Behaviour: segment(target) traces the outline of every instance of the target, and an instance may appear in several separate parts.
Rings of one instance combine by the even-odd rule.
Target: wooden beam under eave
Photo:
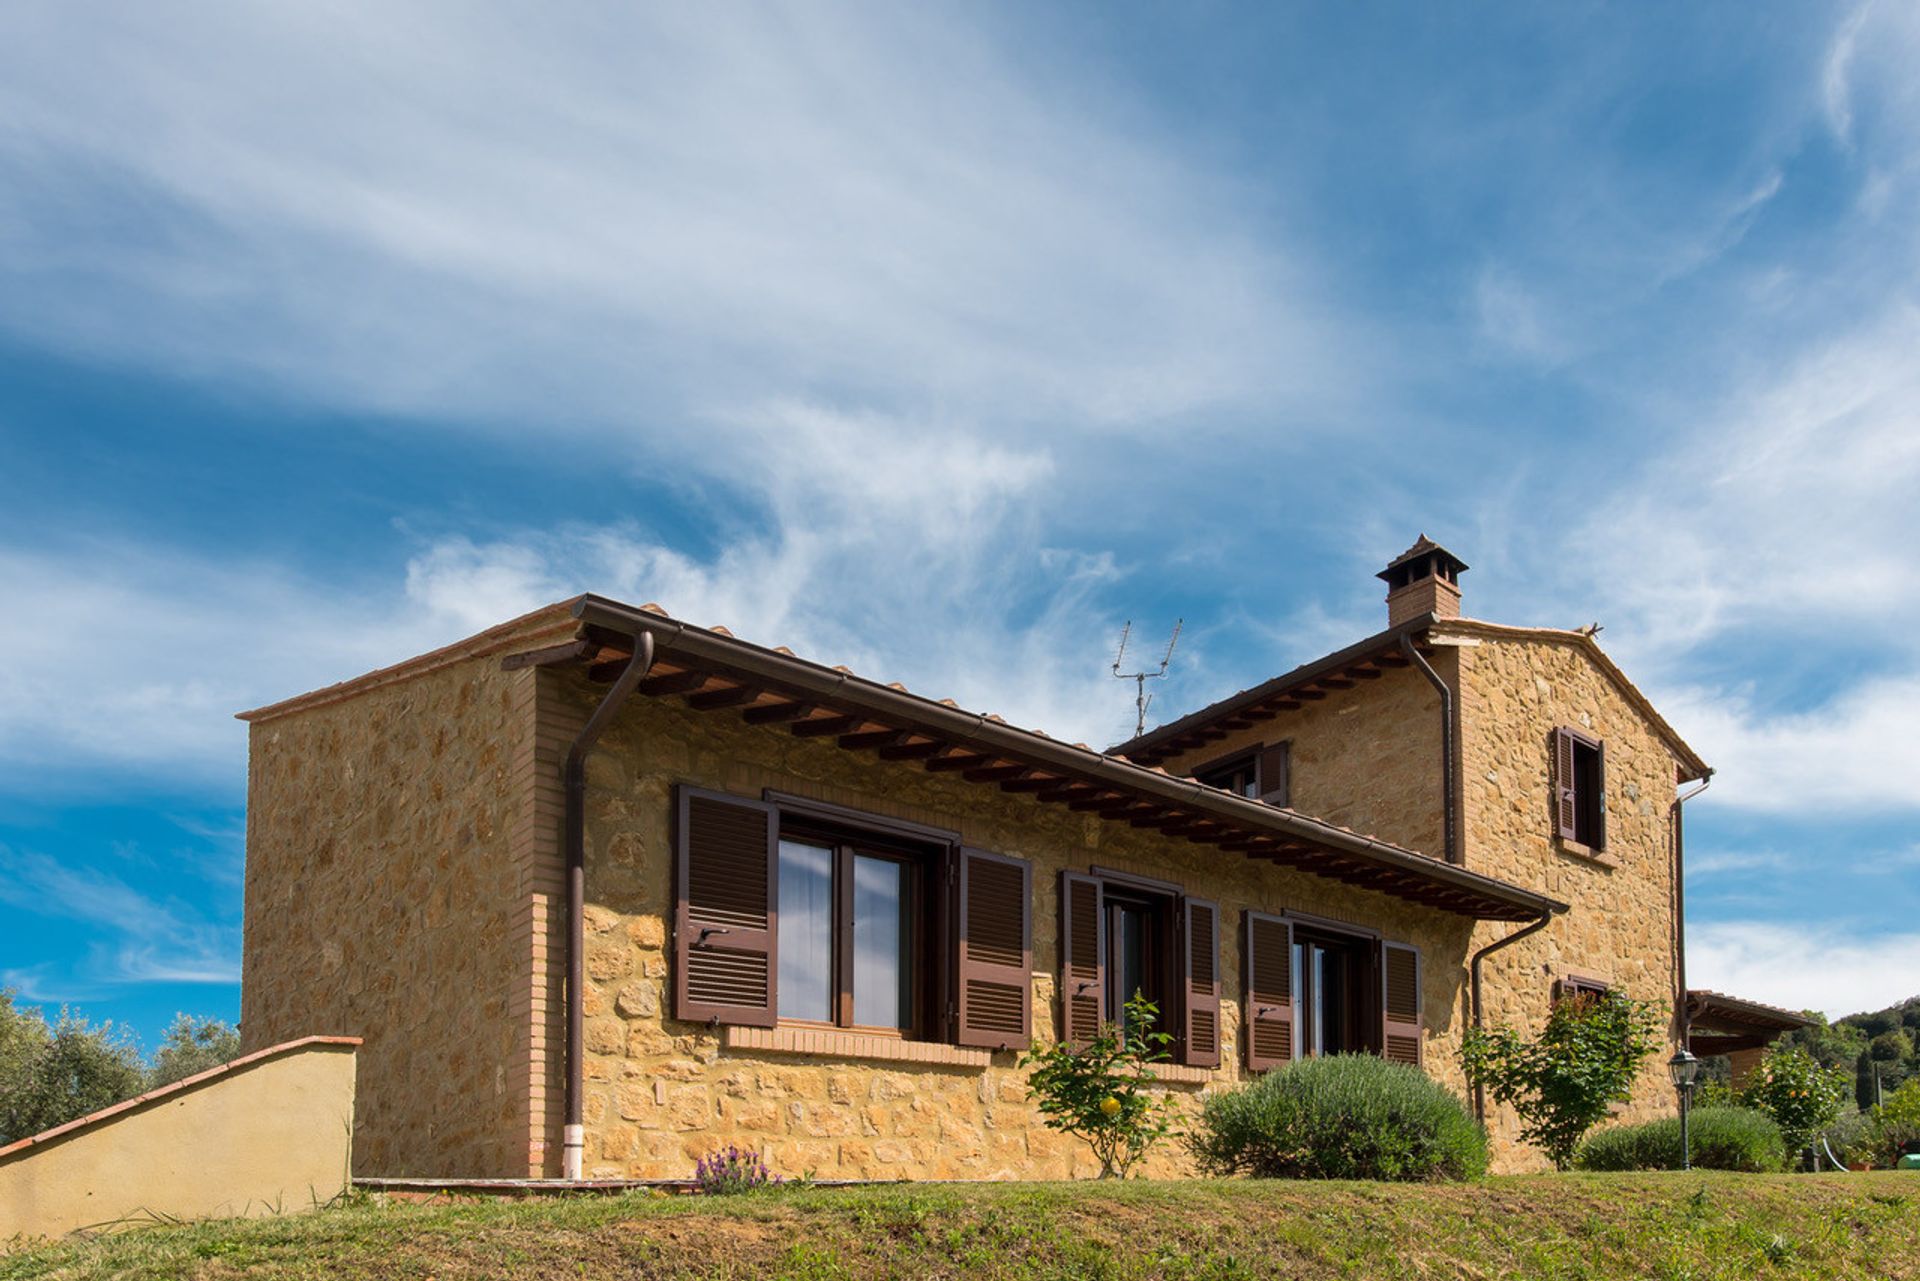
[[[1001,782],[1023,777],[1033,772],[1032,767],[1018,763],[989,766],[965,770],[963,774],[966,781],[979,783],[986,782]]]
[[[1141,829],[1160,829],[1172,823],[1183,823],[1191,821],[1191,815],[1142,802],[1140,806],[1145,806],[1138,815],[1126,815],[1126,820],[1131,826]]]
[[[1063,781],[1060,777],[1043,775],[1038,777],[1022,777],[1009,779],[1000,783],[1002,790],[1011,793],[1037,793],[1056,787]]]
[[[509,655],[501,661],[502,671],[511,671],[529,667],[541,667],[574,662],[598,651],[600,647],[596,642],[582,639],[534,650]]]
[[[806,718],[819,709],[815,704],[798,701],[788,701],[769,705],[750,707],[742,712],[742,719],[750,724],[761,725],[777,724]]]
[[[1066,786],[1044,791],[1037,794],[1037,799],[1047,803],[1072,805],[1074,802],[1086,800],[1103,794],[1102,789],[1091,785],[1074,783]]]
[[[943,756],[937,755],[925,761],[924,768],[930,772],[945,772],[972,769],[989,763],[996,758],[988,754],[963,751],[955,755]]]
[[[881,730],[846,733],[839,736],[837,745],[846,750],[857,750],[902,745],[912,735],[907,731],[889,728]]]
[[[754,686],[743,684],[737,686],[692,694],[686,700],[688,706],[698,711],[708,711],[740,706],[751,703],[758,699],[764,691]]]
[[[638,692],[652,696],[665,696],[689,693],[699,690],[712,679],[708,673],[700,670],[683,670],[675,672],[652,676],[640,682],[637,688]],[[622,664],[615,664],[613,674],[617,675]],[[594,671],[598,671],[602,665],[596,665]]]
[[[788,727],[794,736],[804,738],[829,736],[849,733],[860,728],[865,722],[863,717],[848,715],[835,715],[827,717],[796,721]]]
[[[934,756],[948,749],[950,745],[942,740],[927,740],[919,742],[905,742],[900,744],[880,747],[876,752],[882,760],[895,761],[919,760]]]
[[[1089,812],[1103,815],[1114,811],[1131,808],[1137,803],[1132,797],[1109,793],[1104,793],[1095,799],[1072,801],[1068,803],[1068,808],[1075,812]]]
[[[1333,690],[1345,690],[1354,688],[1356,682],[1343,676],[1328,676],[1320,679],[1316,682],[1317,686]]]

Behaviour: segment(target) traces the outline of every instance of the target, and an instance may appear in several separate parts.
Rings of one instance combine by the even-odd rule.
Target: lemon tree
[[[1027,1085],[1047,1127],[1079,1137],[1088,1144],[1101,1165],[1100,1178],[1125,1177],[1156,1143],[1173,1131],[1173,1102],[1151,1088],[1158,1082],[1151,1064],[1168,1060],[1172,1036],[1156,1029],[1158,1006],[1137,995],[1126,1006],[1126,1032],[1111,1022],[1081,1048],[1059,1042],[1022,1057],[1020,1065],[1032,1069]]]

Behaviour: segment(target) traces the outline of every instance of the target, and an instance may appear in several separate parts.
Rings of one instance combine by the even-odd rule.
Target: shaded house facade
[[[1305,1055],[1360,1051],[1415,1065],[1466,1095],[1455,1051],[1475,1018],[1535,1028],[1562,995],[1601,987],[1668,1004],[1683,1035],[1676,791],[1710,772],[1585,632],[1502,626],[1460,618],[1459,560],[1423,539],[1387,568],[1389,627],[1340,652],[1103,752],[667,616],[591,595],[550,607],[395,667],[244,715],[251,728],[242,1032],[251,1046],[318,1031],[362,1037],[355,1173],[368,1176],[684,1178],[698,1156],[733,1142],[759,1148],[780,1172],[846,1178],[1055,1178],[1092,1172],[1081,1145],[1042,1128],[1015,1060],[1031,1042],[1081,1037],[1144,992],[1178,1039],[1162,1087],[1187,1102]],[[1498,1166],[1536,1165],[1509,1114],[1488,1110]],[[1662,1063],[1650,1060],[1626,1117],[1671,1109]],[[1170,1145],[1148,1172],[1178,1174],[1185,1158]]]

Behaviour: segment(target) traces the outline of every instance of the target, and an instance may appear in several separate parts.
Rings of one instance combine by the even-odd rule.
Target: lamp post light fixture
[[[1668,1062],[1671,1079],[1679,1098],[1682,1147],[1683,1171],[1690,1170],[1690,1148],[1689,1121],[1690,1101],[1697,1083],[1701,1062],[1683,1044]]]

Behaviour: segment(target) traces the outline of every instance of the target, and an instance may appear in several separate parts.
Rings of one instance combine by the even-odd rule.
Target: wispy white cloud
[[[19,986],[34,999],[79,999],[100,988],[117,984],[155,982],[229,984],[239,981],[239,925],[216,921],[177,898],[153,895],[102,869],[67,864],[35,851],[0,846],[0,901],[38,916],[72,920],[107,936],[90,943],[85,960],[70,968],[34,962],[7,970],[6,983]]]
[[[1791,856],[1782,852],[1769,850],[1715,850],[1704,852],[1689,852],[1686,859],[1686,870],[1689,877],[1708,878],[1745,875],[1764,872],[1776,872],[1791,867],[1794,861]]]
[[[1031,74],[982,14],[832,5],[673,10],[604,5],[529,20],[457,6],[276,8],[212,3],[182,14],[86,3],[15,13],[0,60],[0,114],[4,112],[0,321],[44,340],[211,376],[263,379],[325,401],[611,432],[704,455],[717,442],[736,460],[753,444],[843,439],[849,421],[757,409],[797,395],[882,407],[963,406],[980,421],[1110,429],[1213,406],[1305,404],[1353,371],[1364,348],[1327,360],[1342,323],[1305,264],[1243,218],[1231,182],[1200,167],[1063,47],[1045,75]],[[144,235],[71,217],[106,189],[144,207]]]
[[[1885,1007],[1920,993],[1920,932],[1886,932],[1837,921],[1811,920],[1798,922],[1734,921],[1694,925],[1688,930],[1688,977],[1690,986],[1717,990],[1790,1008],[1816,1010],[1832,1018]]]
[[[1717,769],[1715,784],[1702,802],[1771,814],[1846,812],[1854,817],[1920,810],[1920,795],[1912,781],[1920,775],[1920,742],[1915,742],[1910,729],[1920,715],[1920,674],[1862,679],[1825,703],[1804,711],[1761,710],[1748,695],[1728,689],[1675,691],[1662,704],[1687,731],[1691,741]]]

